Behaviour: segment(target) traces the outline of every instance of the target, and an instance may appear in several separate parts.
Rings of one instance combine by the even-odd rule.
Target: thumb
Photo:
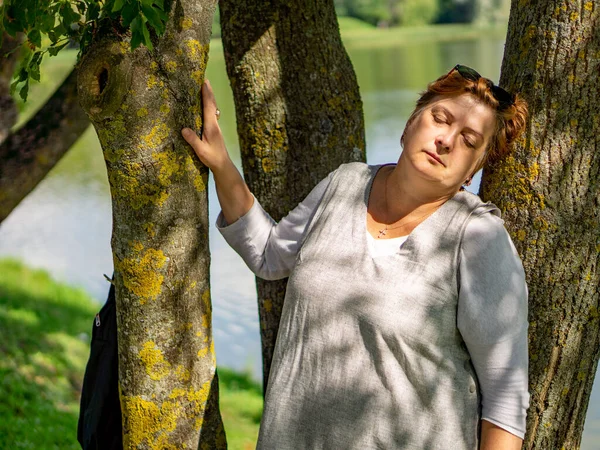
[[[181,133],[182,133],[183,138],[191,145],[193,145],[193,143],[198,137],[194,131],[192,129],[188,128],[183,128]]]
[[[183,128],[181,133],[186,142],[191,146],[194,151],[199,157],[202,152],[203,148],[203,142],[197,134],[192,129],[188,128]]]

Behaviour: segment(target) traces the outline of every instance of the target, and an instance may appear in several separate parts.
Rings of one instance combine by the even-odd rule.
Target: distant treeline
[[[510,8],[510,0],[334,0],[338,16],[352,17],[380,27],[422,25],[436,23],[477,23],[486,24],[507,22]]]

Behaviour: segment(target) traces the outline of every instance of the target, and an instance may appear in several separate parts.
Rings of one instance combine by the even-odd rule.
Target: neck
[[[428,180],[423,179],[416,174],[414,169],[409,168],[404,160],[400,158],[397,164],[389,174],[387,179],[388,213],[394,217],[402,217],[412,214],[421,214],[436,209],[457,193],[446,190],[440,191],[440,187]]]

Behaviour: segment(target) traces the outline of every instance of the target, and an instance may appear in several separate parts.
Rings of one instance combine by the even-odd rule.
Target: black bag
[[[111,285],[107,301],[96,316],[92,328],[91,350],[84,377],[81,399],[77,434],[77,438],[83,450],[123,450],[122,436],[121,411],[118,390],[118,360],[115,285]]]

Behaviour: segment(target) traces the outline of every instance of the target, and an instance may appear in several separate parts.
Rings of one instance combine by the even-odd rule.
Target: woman
[[[205,128],[201,141],[192,130],[183,129],[183,136],[214,175],[222,213],[216,222],[223,235],[257,275],[270,280],[290,276],[266,396],[258,447],[265,449],[477,449],[520,449],[529,399],[527,389],[527,292],[522,265],[495,206],[461,189],[486,162],[502,158],[524,127],[527,113],[526,103],[483,78],[472,69],[459,65],[431,84],[418,101],[401,139],[404,148],[396,165],[370,166],[360,163],[344,164],[316,186],[303,202],[277,225],[260,207],[229,158],[216,119],[216,105],[209,83],[203,88]]]

